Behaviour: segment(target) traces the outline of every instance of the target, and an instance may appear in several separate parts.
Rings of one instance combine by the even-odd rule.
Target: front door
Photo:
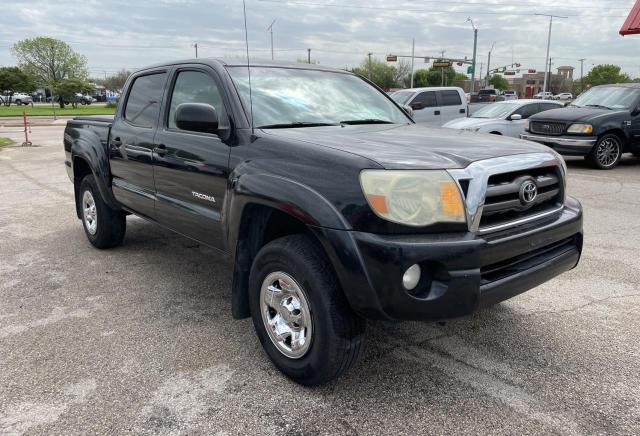
[[[156,221],[178,232],[217,248],[223,248],[223,241],[221,223],[221,213],[227,186],[228,172],[229,147],[224,141],[230,130],[230,124],[225,106],[220,84],[214,71],[200,66],[178,68],[174,73],[163,119],[155,139],[156,147],[153,154],[156,197]],[[176,108],[183,103],[204,103],[215,107],[219,121],[219,134],[191,132],[178,129],[175,123]]]
[[[640,152],[640,103],[637,110],[632,111],[631,120],[631,140],[634,153]]]
[[[414,113],[413,119],[417,123],[422,123],[440,127],[441,123],[440,109],[438,105],[435,91],[424,91],[417,94],[409,104],[409,106],[413,109]]]
[[[157,128],[161,102],[167,74],[163,71],[142,74],[134,78],[129,90],[120,114],[115,119],[111,129],[108,146],[114,196],[122,205],[138,214],[154,218],[155,194],[152,160],[153,139]]]

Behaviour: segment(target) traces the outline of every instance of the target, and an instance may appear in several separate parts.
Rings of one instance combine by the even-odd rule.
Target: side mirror
[[[510,116],[510,120],[513,121],[523,120],[522,119],[522,115],[520,114],[513,114]]]
[[[410,103],[409,105],[412,110],[420,110],[424,108],[424,107],[423,103],[417,102],[413,102],[415,103]]]
[[[214,107],[210,105],[202,103],[185,103],[178,105],[175,114],[175,123],[177,128],[182,130],[215,134],[218,130],[218,118],[217,113]]]
[[[412,119],[414,114],[412,107],[408,105],[406,105],[402,106],[402,108],[408,116],[409,115]]]
[[[631,113],[632,116],[635,116],[640,115],[640,105],[638,105]]]

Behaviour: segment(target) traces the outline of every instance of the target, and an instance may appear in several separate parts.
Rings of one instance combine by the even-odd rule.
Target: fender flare
[[[81,159],[86,162],[95,178],[98,189],[104,201],[113,209],[118,210],[122,209],[111,191],[111,177],[108,157],[106,150],[106,145],[96,133],[87,129],[71,141],[71,159],[72,169],[75,168],[76,159]],[[76,178],[74,170],[74,180]]]

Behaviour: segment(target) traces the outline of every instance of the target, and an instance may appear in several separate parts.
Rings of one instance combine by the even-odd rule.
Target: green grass
[[[0,147],[1,147],[13,144],[15,142],[9,138],[4,137],[0,137]]]
[[[53,116],[53,112],[50,105],[21,106],[15,106],[13,105],[9,107],[0,106],[0,117],[10,117],[21,116],[24,110],[28,116]],[[55,112],[57,116],[71,116],[94,115],[113,115],[115,112],[115,108],[108,108],[103,105],[97,105],[94,104],[86,106],[80,106],[74,109],[70,106],[65,107],[65,109],[61,109],[56,105]]]

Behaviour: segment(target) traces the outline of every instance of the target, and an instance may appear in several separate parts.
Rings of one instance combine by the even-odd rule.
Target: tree
[[[125,83],[131,72],[123,69],[115,74],[101,81],[102,85],[108,89],[114,91],[120,92],[124,86]]]
[[[352,69],[353,72],[364,77],[368,78],[377,85],[382,88],[387,90],[398,85],[396,80],[397,74],[397,69],[395,67],[375,58],[371,58],[369,62],[369,57],[365,57],[360,66]]]
[[[22,40],[14,44],[11,50],[13,55],[17,58],[19,66],[27,73],[32,75],[42,84],[54,85],[57,81],[65,79],[78,79],[83,80],[88,77],[85,57],[77,53],[65,42],[50,37],[36,37]]]
[[[419,87],[426,87],[441,86],[443,81],[442,68],[438,67],[438,68],[431,67],[427,70],[424,69],[418,70],[414,73],[414,86]],[[449,85],[458,80],[466,80],[467,76],[461,73],[456,72],[453,67],[446,67],[444,70],[445,85]]]
[[[396,70],[394,78],[395,85],[400,87],[405,86],[409,86],[410,82],[411,67],[411,63],[409,60],[400,58],[397,65],[395,68]]]
[[[489,83],[499,90],[506,90],[509,86],[509,82],[502,76],[498,74],[494,74],[489,81]]]
[[[86,81],[78,79],[63,79],[56,82],[54,89],[55,94],[59,96],[60,107],[63,108],[68,101],[74,108],[77,107],[78,101],[76,94],[79,93],[86,93],[93,90],[94,86]]]
[[[627,74],[621,73],[621,67],[616,65],[608,64],[594,66],[592,69],[584,78],[584,84],[587,85],[594,86],[606,84],[631,82],[631,78]]]
[[[4,103],[8,107],[11,102],[11,97],[13,93],[17,91],[26,92],[31,92],[35,90],[35,85],[32,77],[27,74],[19,68],[15,67],[0,67],[0,102]]]

